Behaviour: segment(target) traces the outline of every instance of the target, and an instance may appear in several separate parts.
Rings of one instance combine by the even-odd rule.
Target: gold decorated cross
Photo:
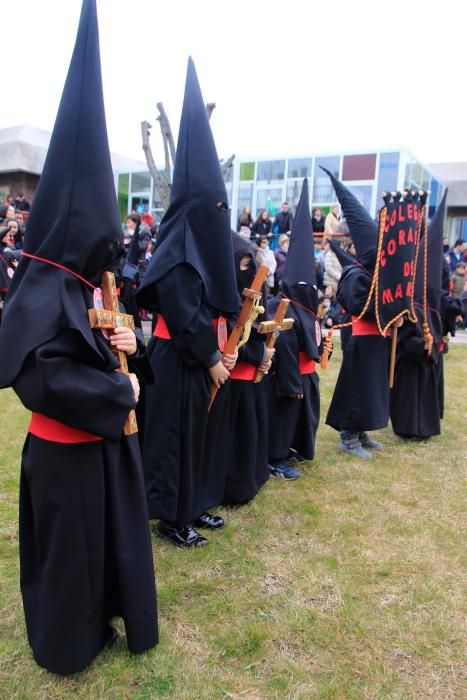
[[[280,333],[286,330],[291,329],[294,323],[294,318],[284,318],[290,303],[290,299],[282,299],[279,304],[275,314],[273,320],[269,321],[264,321],[259,325],[258,332],[268,335],[265,345],[269,349],[273,348]],[[254,379],[254,383],[260,383],[265,373],[257,369]]]
[[[92,329],[113,330],[118,327],[126,327],[135,330],[133,315],[122,313],[119,307],[119,303],[114,274],[110,272],[104,272],[101,279],[101,283],[103,295],[103,308],[94,308],[88,310],[89,321]],[[131,410],[124,427],[124,434],[129,435],[136,434],[138,430],[135,411]],[[127,375],[129,374],[127,356],[125,352],[112,347],[113,352],[118,358],[120,365],[119,371]]]

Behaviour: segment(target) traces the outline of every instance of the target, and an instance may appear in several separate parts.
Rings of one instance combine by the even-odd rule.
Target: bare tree
[[[175,144],[172,131],[169,120],[164,108],[163,103],[159,102],[156,106],[159,113],[156,118],[159,123],[162,138],[164,153],[164,168],[158,169],[155,162],[150,143],[150,133],[152,125],[146,121],[141,122],[142,142],[142,147],[145,154],[147,165],[156,190],[165,211],[168,208],[170,200],[171,182],[172,171],[175,163],[176,153]],[[232,168],[235,155],[233,154],[226,160],[221,159],[220,163],[223,176]],[[217,104],[214,103],[206,103],[206,110],[209,120]]]

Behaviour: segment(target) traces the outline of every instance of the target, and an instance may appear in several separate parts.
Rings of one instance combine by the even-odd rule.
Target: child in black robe
[[[224,525],[222,519],[207,512],[206,508],[216,504],[217,490],[210,487],[217,481],[216,472],[205,465],[203,456],[211,383],[222,386],[230,375],[222,360],[222,352],[226,336],[225,316],[238,311],[239,299],[236,287],[226,190],[194,65],[189,59],[170,205],[160,226],[156,247],[137,295],[138,304],[158,315],[154,336],[147,347],[156,382],[147,390],[145,439],[143,457],[149,517],[161,520],[157,529],[160,536],[181,547],[204,546],[208,542],[193,526],[211,529]]]
[[[120,373],[110,345],[135,356],[134,367],[144,364],[144,345],[137,346],[135,335],[126,328],[116,329],[106,341],[101,330],[91,331],[87,313],[97,299],[100,276],[115,262],[120,228],[105,124],[95,0],[84,0],[76,44],[47,157],[29,220],[24,253],[10,288],[0,335],[0,387],[12,386],[24,405],[33,412],[22,456],[20,491],[20,582],[29,641],[36,663],[59,675],[82,671],[106,644],[116,639],[109,620],[115,616],[123,617],[129,650],[138,654],[156,645],[158,638],[153,561],[137,435],[123,436],[123,426],[138,397],[138,378]],[[98,206],[102,212],[96,228],[95,213]]]
[[[320,408],[319,378],[316,372],[316,364],[320,359],[322,349],[320,325],[317,316],[318,302],[317,283],[308,192],[308,182],[305,178],[292,230],[290,244],[282,282],[282,291],[268,303],[268,311],[270,318],[274,315],[282,298],[286,297],[291,301],[287,315],[295,320],[293,329],[281,333],[277,341],[272,375],[269,385],[269,459],[271,474],[289,480],[300,478],[301,472],[287,462],[303,462],[314,459],[316,434],[319,422]]]

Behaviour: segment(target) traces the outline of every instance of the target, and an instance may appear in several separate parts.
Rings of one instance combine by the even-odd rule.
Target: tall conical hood
[[[332,182],[336,195],[341,206],[350,231],[350,235],[355,246],[358,260],[365,262],[368,256],[376,253],[378,236],[378,225],[371,217],[365,208],[347,188],[328,170],[322,166],[320,166],[329,176]]]
[[[289,308],[290,315],[299,321],[299,327],[296,328],[296,333],[301,332],[304,346],[309,359],[319,359],[318,347],[320,340],[316,338],[316,326],[315,322],[318,304],[316,267],[315,263],[312,226],[309,204],[308,181],[306,177],[303,182],[301,194],[292,228],[288,253],[282,280],[282,291],[292,302]]]
[[[137,295],[140,305],[158,311],[154,284],[178,264],[187,263],[196,269],[204,283],[208,301],[214,308],[226,312],[236,312],[238,305],[227,193],[194,64],[190,57],[188,64],[184,99],[177,146],[170,205],[161,223],[156,248]]]
[[[29,218],[25,240],[25,252],[64,266],[95,283],[99,283],[100,273],[111,266],[117,255],[120,225],[106,129],[101,76],[96,0],[83,0],[76,42],[42,174]],[[0,386],[4,386],[14,379],[28,353],[57,334],[63,328],[74,328],[80,332],[98,356],[103,359],[87,320],[87,307],[91,305],[89,293],[81,281],[69,273],[45,263],[23,257],[13,279],[5,308],[0,336]]]
[[[447,188],[442,199],[428,227],[427,234],[427,258],[426,262],[427,280],[427,305],[436,311],[440,311],[441,305],[442,280],[443,276],[443,241],[444,223],[446,210]],[[415,301],[419,304],[423,304],[424,298],[424,292],[425,242],[423,236],[420,241],[420,248],[417,262],[417,266],[415,286]]]
[[[334,241],[330,240],[329,242],[332,250],[338,259],[339,262],[342,267],[343,268],[347,266],[355,264],[355,258],[352,254],[338,246]]]
[[[306,177],[303,182],[301,194],[292,228],[289,247],[282,280],[283,285],[292,285],[302,281],[307,283],[312,286],[317,282],[311,219],[309,204],[308,180]]]

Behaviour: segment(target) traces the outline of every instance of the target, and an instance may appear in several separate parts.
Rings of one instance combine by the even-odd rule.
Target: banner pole
[[[392,333],[391,351],[390,358],[389,383],[389,389],[393,388],[394,382],[395,361],[396,355],[396,347],[397,343],[398,327],[393,326]]]

